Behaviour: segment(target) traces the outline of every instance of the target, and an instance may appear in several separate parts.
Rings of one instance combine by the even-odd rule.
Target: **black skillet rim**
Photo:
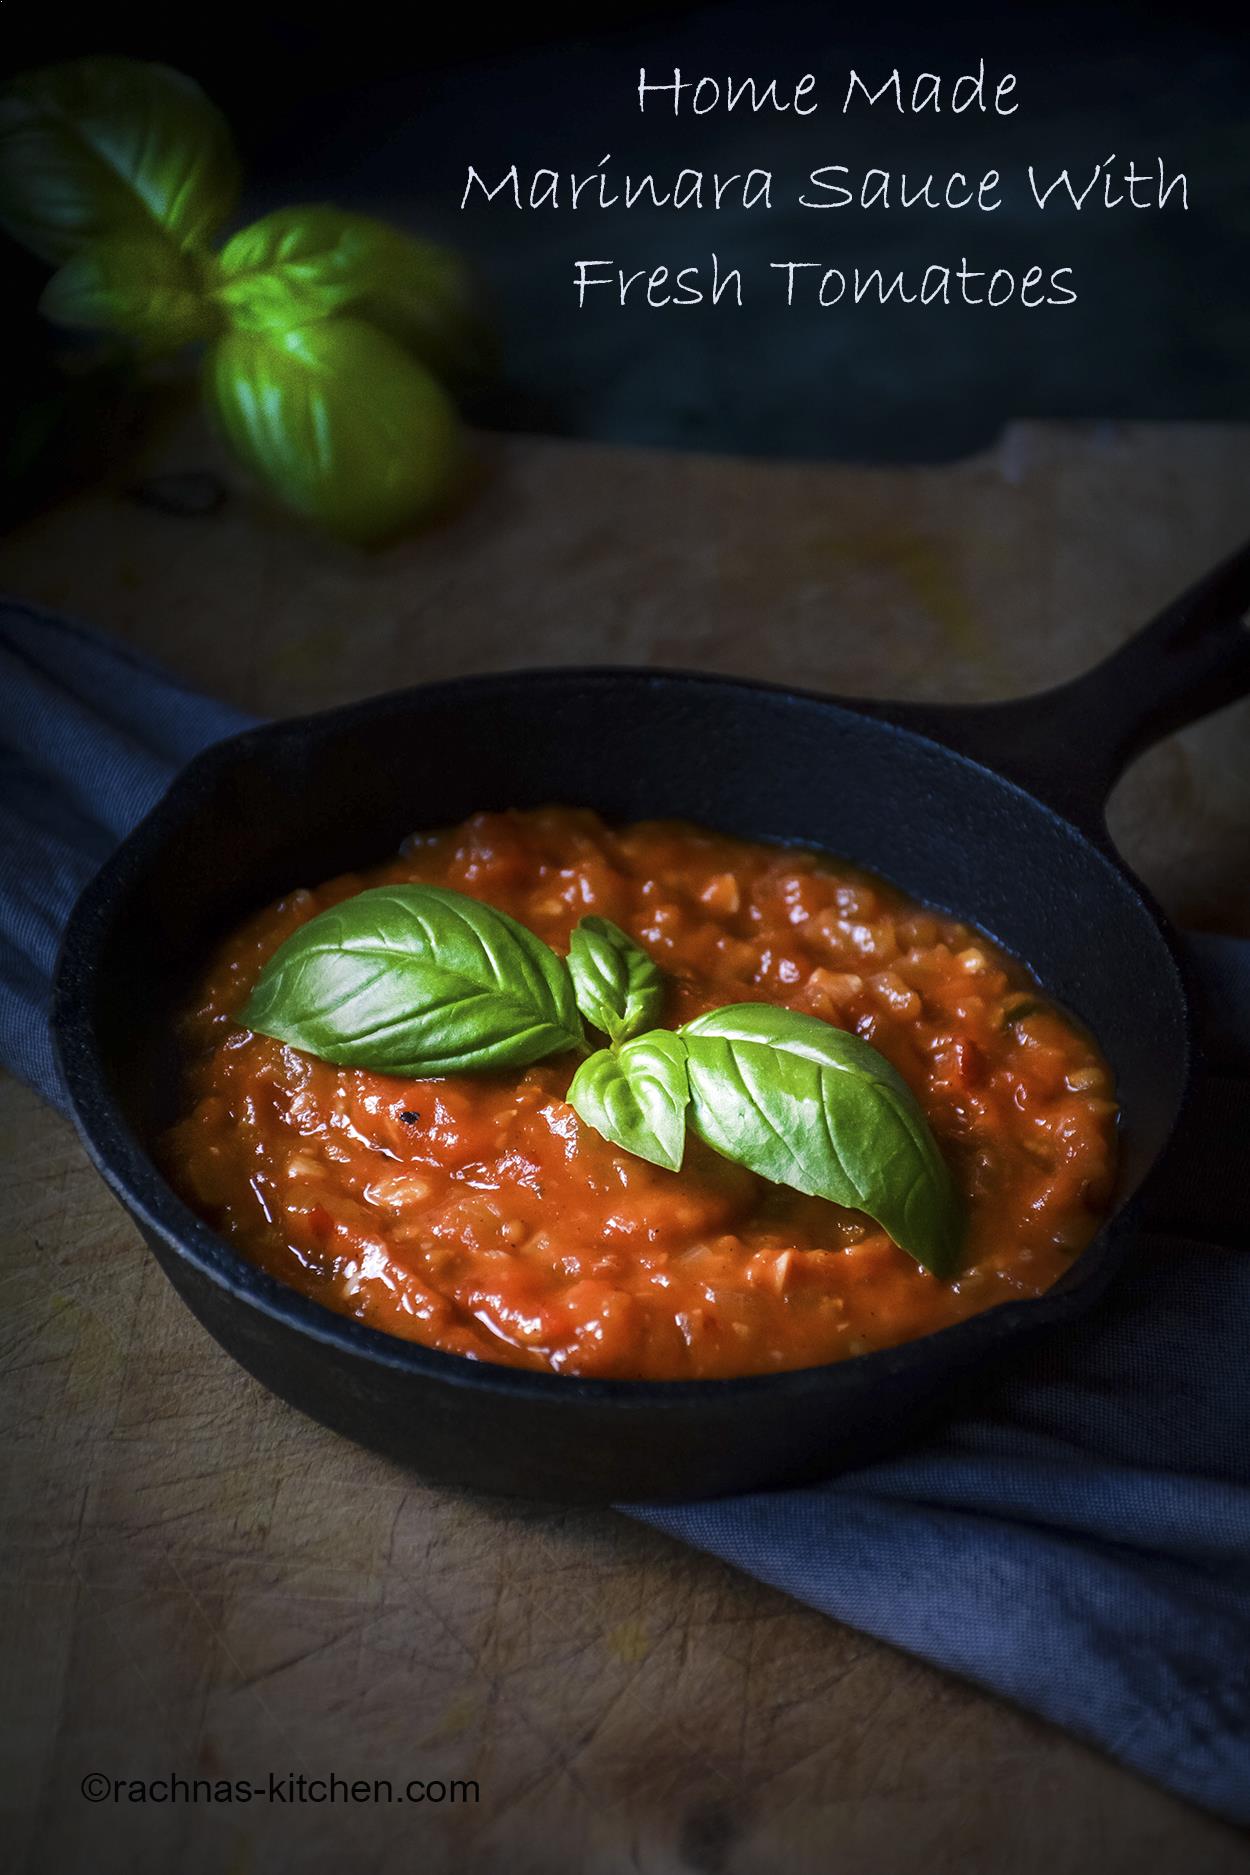
[[[927,1350],[940,1343],[951,1356],[989,1354],[1020,1331],[1062,1321],[1096,1301],[1116,1270],[1120,1242],[1132,1227],[1141,1194],[1167,1150],[1192,1087],[1194,1060],[1192,1007],[1186,967],[1170,922],[1106,837],[1081,827],[1030,791],[912,724],[891,721],[890,705],[716,673],[658,667],[573,665],[521,669],[451,678],[382,693],[321,711],[259,723],[206,748],[181,769],[156,806],[125,837],[78,897],[64,932],[54,980],[51,1028],[74,1125],[94,1167],[137,1222],[229,1295],[321,1345],[424,1379],[551,1403],[579,1400],[640,1408],[726,1400],[728,1389],[757,1397],[823,1393],[839,1375],[862,1384],[923,1363]],[[1137,1186],[1114,1210],[1058,1283],[1040,1296],[1011,1299],[923,1337],[838,1362],[761,1374],[692,1380],[590,1378],[507,1366],[427,1348],[343,1317],[252,1264],[178,1198],[135,1132],[121,1119],[94,1042],[89,1008],[95,941],[131,880],[179,822],[182,799],[245,752],[359,716],[392,712],[416,697],[480,694],[517,683],[620,681],[657,685],[691,684],[796,699],[869,720],[896,735],[919,740],[1008,787],[1076,832],[1121,876],[1161,934],[1174,972],[1183,1015],[1180,1095],[1165,1136]],[[900,703],[900,714],[915,715],[920,706]]]

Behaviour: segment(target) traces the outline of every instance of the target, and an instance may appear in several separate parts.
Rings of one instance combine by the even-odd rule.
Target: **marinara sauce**
[[[391,863],[292,894],[251,920],[216,956],[184,1021],[187,1114],[167,1138],[166,1166],[180,1194],[252,1260],[313,1298],[376,1328],[463,1356],[571,1374],[653,1379],[740,1375],[825,1363],[917,1337],[1010,1298],[1045,1291],[1092,1236],[1110,1200],[1117,1114],[1109,1071],[1089,1037],[1042,997],[1024,971],[970,927],[915,904],[881,881],[816,853],[741,841],[679,823],[646,822],[614,830],[589,811],[555,808],[476,815],[454,829],[413,837]],[[866,1216],[765,1182],[692,1139],[678,1175],[618,1150],[580,1120],[564,1098],[576,1061],[559,1057],[514,1073],[422,1081],[338,1068],[239,1027],[234,1017],[272,951],[314,913],[368,886],[407,880],[443,885],[505,909],[563,954],[576,921],[593,912],[621,924],[668,973],[667,1026],[724,1003],[775,1002],[857,1032],[887,1056],[918,1095],[968,1208],[967,1248],[959,1275],[944,1283],[925,1272]]]

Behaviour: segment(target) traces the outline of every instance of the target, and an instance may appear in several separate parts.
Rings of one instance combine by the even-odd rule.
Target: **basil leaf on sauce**
[[[584,1017],[615,1044],[626,1041],[659,1020],[664,1000],[664,979],[653,959],[621,928],[607,919],[591,916],[582,920],[572,933],[568,961],[579,1008]]]
[[[821,1020],[767,1004],[747,1003],[718,1009],[692,1021],[681,1032],[686,1044],[692,1130],[713,1149],[769,1180],[868,1214],[927,1270],[940,1278],[954,1273],[960,1251],[961,1217],[950,1175],[915,1097],[894,1068],[868,1043]]]
[[[684,1044],[680,1036],[670,1031],[656,1030],[623,1043],[618,1049],[602,1049],[580,1065],[566,1095],[580,1118],[611,1142],[657,1166],[676,1172],[680,1169],[684,1152],[686,1112],[689,1098]]]
[[[464,895],[425,884],[398,884],[364,891],[316,916],[281,945],[264,969],[240,1018],[241,1024],[339,1065],[421,1078],[516,1067],[585,1045],[571,981],[563,961],[531,932],[504,913]]]

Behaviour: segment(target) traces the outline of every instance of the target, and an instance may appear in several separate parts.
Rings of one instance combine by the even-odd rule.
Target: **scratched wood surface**
[[[518,1506],[430,1488],[305,1422],[236,1369],[183,1310],[61,1120],[8,1080],[0,1084],[4,1312],[0,1753],[7,1866],[36,1875],[226,1875],[354,1870],[769,1875],[778,1868],[845,1875],[1126,1875],[1250,1871],[1250,1842],[1049,1728],[613,1514]],[[1246,532],[1250,431],[1015,427],[989,455],[949,469],[880,472],[767,466],[521,441],[488,447],[479,498],[435,533],[369,560],[309,539],[246,500],[193,422],[168,427],[103,487],[26,526],[0,548],[0,587],[113,627],[195,681],[257,711],[291,712],[429,676],[529,662],[606,659],[708,666],[849,691],[974,698],[1036,687],[1079,669]],[[1141,764],[1118,794],[1113,824],[1128,853],[1178,916],[1215,928],[1250,929],[1250,716],[1241,708],[1175,740]],[[246,1778],[324,1776],[478,1780],[477,1804],[86,1803],[83,1776]],[[228,497],[217,514],[188,520],[156,512],[127,493],[146,473],[209,467],[225,474]]]

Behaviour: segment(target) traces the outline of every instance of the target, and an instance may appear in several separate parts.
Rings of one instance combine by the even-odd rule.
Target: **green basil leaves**
[[[581,1118],[615,1144],[673,1171],[681,1166],[686,1126],[715,1151],[772,1182],[869,1214],[905,1250],[934,1275],[951,1276],[958,1262],[961,1218],[950,1176],[914,1095],[884,1057],[866,1042],[819,1019],[769,1004],[746,1003],[712,1011],[673,1034],[658,1030],[591,1057],[576,1074],[567,1096]]]
[[[664,977],[650,955],[613,921],[594,916],[583,919],[571,934],[568,966],[580,1011],[587,1021],[609,1039],[610,1046],[594,1054],[580,1066],[568,1091],[568,1099],[581,1119],[614,1144],[667,1170],[679,1171],[683,1156],[689,1095],[684,1045],[676,1033],[648,1027],[660,1017],[665,997]]]
[[[915,1097],[897,1071],[869,1043],[822,1020],[767,1003],[741,1003],[698,1017],[676,1032],[651,1027],[663,1007],[664,981],[655,963],[623,930],[603,918],[587,918],[574,930],[567,964],[526,928],[493,907],[450,890],[424,885],[394,885],[362,892],[312,919],[280,947],[263,971],[240,1019],[244,1025],[340,1065],[418,1078],[522,1067],[549,1055],[586,1050],[582,1017],[611,1040],[579,1065],[566,1096],[581,1119],[613,1144],[668,1171],[681,1169],[688,1130],[719,1154],[763,1178],[867,1214],[930,1273],[948,1278],[958,1265],[962,1219],[950,1174]]]
[[[223,117],[189,78],[163,65],[113,57],[89,57],[23,74],[12,81],[0,99],[0,223],[25,247],[54,265],[65,261],[90,242],[112,237],[161,237],[179,251],[201,247],[232,212],[239,187],[239,168],[230,132]]]
[[[39,301],[40,312],[60,326],[116,332],[132,340],[144,351],[162,351],[209,336],[215,328],[212,311],[202,296],[199,270],[194,258],[153,233],[103,237],[66,261],[49,280]]]
[[[340,1065],[418,1078],[518,1067],[582,1046],[581,1026],[566,966],[542,941],[504,913],[464,895],[427,885],[396,885],[366,890],[312,919],[280,947],[262,973],[240,1019],[244,1025]]]
[[[467,271],[454,254],[369,217],[319,205],[274,210],[211,251],[238,193],[239,167],[227,122],[191,80],[164,66],[121,58],[84,58],[19,76],[0,95],[0,226],[56,269],[41,295],[40,310],[57,324],[115,335],[142,360],[198,342],[205,346],[203,383],[210,414],[254,479],[285,506],[333,533],[360,544],[381,543],[442,505],[460,482],[464,451],[458,416],[443,384],[480,378],[494,362]]]
[[[453,253],[368,216],[321,205],[276,210],[243,229],[226,244],[218,259],[214,296],[235,328],[274,333],[348,312],[384,332],[441,377],[469,378],[484,370],[490,351],[467,269]]]
[[[342,317],[288,330],[229,332],[210,348],[206,368],[207,400],[236,454],[287,506],[346,539],[361,542],[382,539],[440,504],[455,481],[460,461],[457,419],[451,402],[432,376],[388,337],[359,319]]]
[[[589,1022],[615,1043],[624,1043],[658,1020],[663,1006],[665,990],[662,974],[647,952],[615,924],[606,919],[592,916],[582,920],[572,934],[568,961],[580,1010]]]
[[[680,1036],[670,1031],[655,1030],[612,1049],[599,1050],[579,1067],[566,1096],[580,1118],[612,1143],[669,1171],[679,1171],[683,1159],[689,1094],[685,1048]]]
[[[712,1149],[768,1179],[872,1216],[893,1240],[937,1276],[952,1274],[959,1252],[959,1214],[950,1177],[920,1107],[904,1081],[880,1053],[864,1041],[817,1018],[768,1004],[739,1004],[697,1018],[681,1032],[687,1049],[691,1127]]]

